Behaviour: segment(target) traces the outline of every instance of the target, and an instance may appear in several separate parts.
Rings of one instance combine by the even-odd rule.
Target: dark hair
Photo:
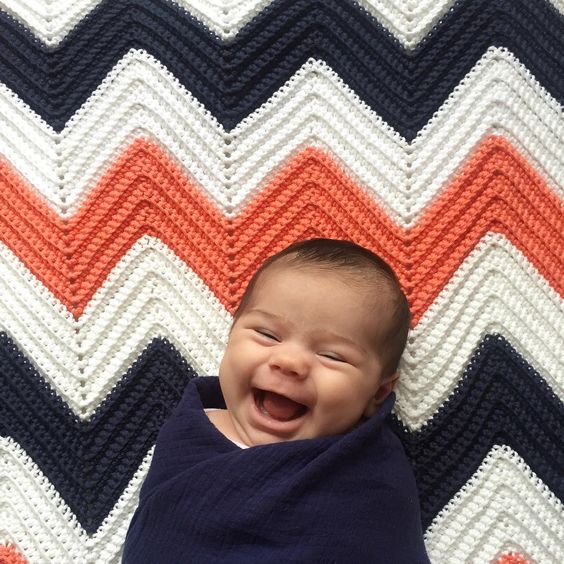
[[[273,264],[283,262],[292,266],[314,266],[337,268],[366,283],[384,282],[391,293],[394,304],[394,308],[389,325],[383,333],[377,346],[383,361],[383,376],[387,377],[397,371],[398,365],[406,344],[411,318],[408,301],[392,268],[380,257],[371,251],[350,241],[331,239],[316,238],[295,243],[265,260],[249,281],[234,316],[234,323],[247,306],[260,275]]]

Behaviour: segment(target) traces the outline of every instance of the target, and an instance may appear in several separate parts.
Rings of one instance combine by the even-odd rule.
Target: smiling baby
[[[224,435],[239,444],[249,446],[297,439],[317,437],[346,432],[364,417],[370,417],[392,390],[398,378],[397,365],[406,341],[410,317],[407,301],[392,270],[379,257],[351,242],[328,240],[310,240],[292,246],[265,262],[252,279],[237,311],[219,372],[219,380],[227,410],[208,411],[209,418]]]
[[[429,564],[423,541],[416,483],[401,443],[384,421],[394,404],[399,361],[406,342],[410,321],[408,302],[392,269],[377,255],[349,241],[314,239],[297,243],[268,259],[252,278],[237,309],[218,376],[192,378],[179,404],[160,430],[151,466],[142,488],[139,503],[128,532],[123,557],[124,563],[305,563],[360,563]]]

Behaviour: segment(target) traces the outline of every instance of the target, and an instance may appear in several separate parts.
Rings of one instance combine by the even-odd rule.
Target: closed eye
[[[319,353],[321,357],[322,356],[331,360],[338,362],[347,362],[345,359],[336,353],[326,352],[322,352],[324,353]]]
[[[261,329],[255,329],[255,332],[264,337],[268,339],[273,340],[278,342],[279,340],[277,336],[270,331],[265,329],[259,328]]]

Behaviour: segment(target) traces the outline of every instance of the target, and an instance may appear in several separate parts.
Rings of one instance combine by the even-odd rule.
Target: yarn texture
[[[55,2],[0,1],[0,563],[117,563],[159,431],[194,376],[217,374],[233,314],[248,280],[264,259],[297,240],[318,236],[353,240],[379,254],[394,267],[410,303],[413,319],[390,423],[401,440],[415,471],[427,552],[433,564],[511,564],[564,562],[564,72],[564,5],[561,0],[59,0]]]

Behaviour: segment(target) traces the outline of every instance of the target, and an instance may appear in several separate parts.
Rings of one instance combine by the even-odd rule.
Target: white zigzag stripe
[[[57,47],[72,29],[90,12],[102,1],[100,0],[24,0],[2,0],[0,4],[0,9],[6,11],[25,25],[44,43],[50,47]],[[413,49],[428,33],[453,4],[455,0],[419,0],[415,2],[395,2],[391,0],[358,0],[358,4],[390,31],[406,49]],[[248,22],[270,4],[272,0],[172,0],[199,20],[223,40],[233,39]],[[550,0],[557,10],[564,13],[564,3],[560,0]]]
[[[159,240],[144,235],[114,269],[87,307],[82,317],[76,322],[69,313],[6,247],[0,249],[0,328],[5,330],[80,418],[89,417],[150,341],[157,336],[168,338],[201,374],[216,374],[226,341],[231,317],[199,278]],[[411,334],[402,363],[396,411],[410,429],[419,429],[445,401],[456,386],[473,353],[485,334],[499,331],[534,366],[559,397],[564,397],[562,342],[559,337],[563,331],[563,301],[517,250],[500,234],[488,234],[478,244]]]
[[[535,563],[564,562],[564,529],[562,525],[564,506],[532,471],[519,455],[507,446],[494,445],[476,472],[434,520],[425,535],[426,545],[431,561],[443,564],[480,564],[493,561],[509,548],[530,556]]]
[[[103,1],[101,0],[1,0],[0,9],[10,14],[33,32],[35,36],[48,46],[53,48],[58,46],[73,28],[97,6]],[[273,1],[270,0],[169,0],[183,8],[221,38],[227,40],[234,38],[243,26]],[[373,8],[372,13],[377,17],[377,11]]]
[[[74,514],[51,483],[27,454],[12,438],[0,437],[0,444],[0,543],[13,542],[30,563],[107,564],[120,561],[120,554],[130,520],[137,505],[140,487],[148,469],[152,455],[151,449],[109,514],[93,535],[87,535]]]
[[[557,10],[561,13],[564,14],[564,0],[548,0],[554,7]]]
[[[143,137],[155,140],[180,162],[186,172],[229,218],[235,216],[290,157],[305,146],[319,146],[331,154],[360,185],[366,188],[398,224],[409,228],[457,171],[476,145],[489,134],[499,134],[509,139],[560,196],[564,196],[564,145],[564,115],[561,107],[506,49],[490,48],[410,144],[359,99],[324,62],[309,60],[272,98],[228,133],[159,62],[143,51],[132,50],[124,56],[59,135],[4,86],[0,85],[0,112],[7,125],[0,134],[0,151],[61,216],[71,216],[106,170],[133,139]]]
[[[194,273],[159,240],[144,235],[130,250],[115,267],[89,304],[79,320],[75,320],[68,312],[5,246],[0,246],[0,328],[7,332],[79,417],[88,418],[151,340],[159,336],[168,338],[199,374],[216,373],[226,340],[231,317],[213,294]]]
[[[435,0],[419,0],[415,2],[399,2],[392,0],[358,0],[357,4],[362,7],[382,25],[390,31],[406,49],[414,48],[449,9],[455,0],[443,0],[439,3]],[[181,5],[220,37],[226,40],[233,39],[241,29],[247,23],[269,4],[272,0],[245,0],[241,1],[225,0],[176,0],[177,4]]]
[[[486,334],[499,333],[535,368],[560,398],[564,398],[564,345],[561,338],[564,333],[564,301],[516,248],[503,235],[490,233],[481,240],[457,271],[411,333],[401,364],[401,376],[397,390],[396,412],[411,430],[420,429],[426,422],[445,402],[456,386],[475,349]]]

